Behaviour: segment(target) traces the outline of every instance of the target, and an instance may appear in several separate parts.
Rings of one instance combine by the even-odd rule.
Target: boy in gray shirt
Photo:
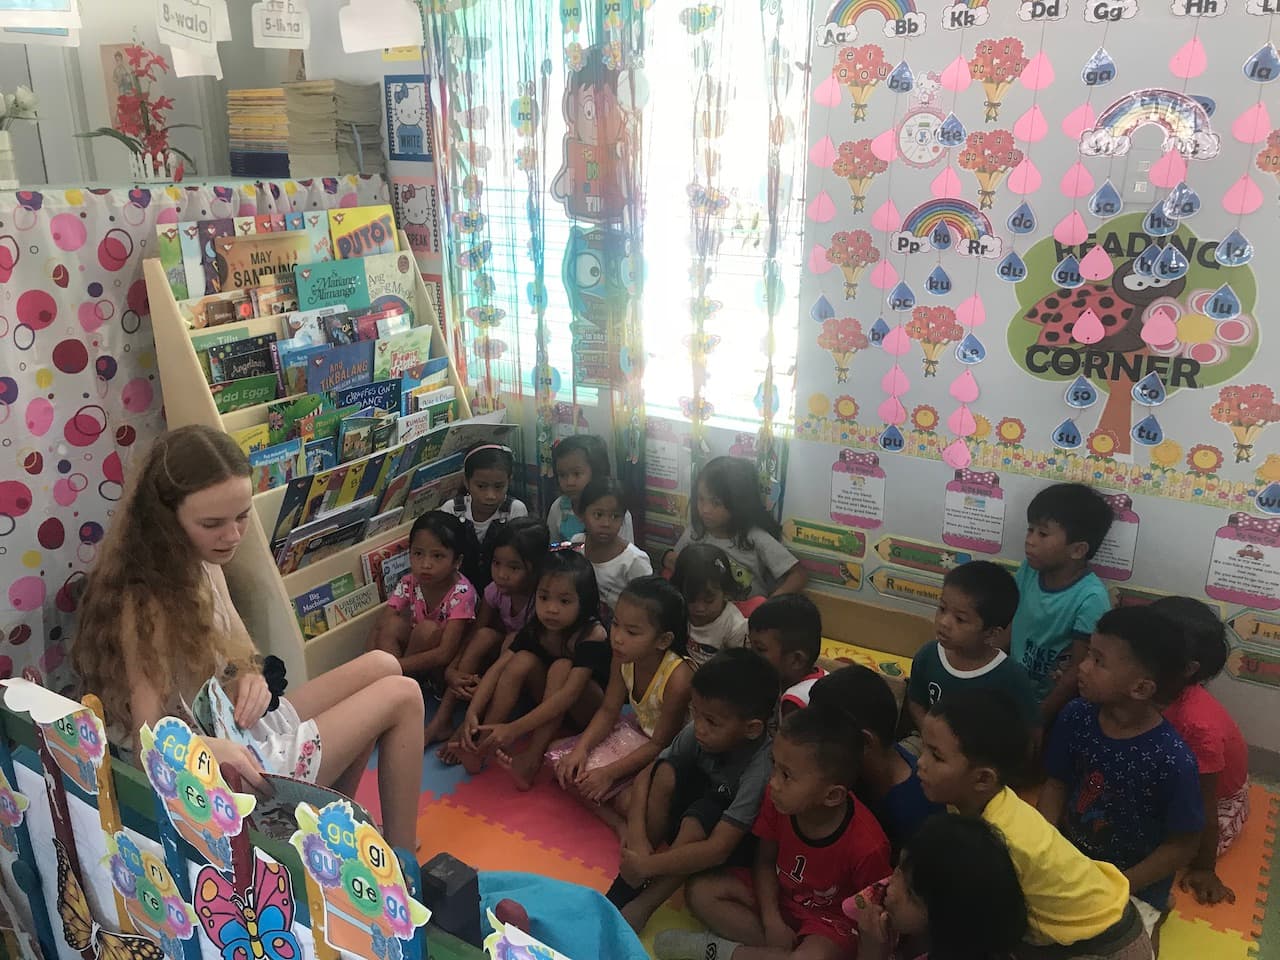
[[[620,873],[607,895],[637,932],[642,931],[655,910],[691,876],[730,862],[751,832],[772,771],[771,740],[767,728],[779,696],[779,680],[775,668],[751,649],[730,649],[715,656],[694,675],[691,711],[693,719],[651,766],[639,774],[633,786],[626,842],[623,846]],[[670,844],[665,850],[654,852],[663,842]]]

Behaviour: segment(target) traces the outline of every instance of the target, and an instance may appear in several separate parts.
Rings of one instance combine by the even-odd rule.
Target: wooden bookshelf
[[[261,653],[278,655],[285,662],[291,682],[299,684],[359,655],[382,605],[305,642],[296,618],[292,599],[345,573],[354,573],[358,582],[363,582],[360,554],[406,535],[410,521],[282,577],[271,552],[266,531],[274,526],[286,490],[282,486],[254,496],[254,512],[239,550],[224,570],[234,603]],[[219,414],[190,338],[209,332],[237,331],[246,337],[271,332],[282,333],[279,318],[267,317],[199,330],[190,329],[182,317],[160,262],[154,258],[144,263],[165,413],[169,428],[201,423],[229,432],[266,422],[266,404]],[[415,315],[418,326],[431,325],[433,356],[449,356],[448,379],[455,391],[460,420],[472,417],[466,393],[443,337],[435,307],[417,271]],[[400,232],[400,248],[409,250],[406,236]]]

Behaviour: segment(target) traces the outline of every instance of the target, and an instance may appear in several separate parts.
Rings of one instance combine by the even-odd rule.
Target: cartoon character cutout
[[[396,83],[392,89],[392,102],[395,126],[394,136],[397,152],[404,155],[413,155],[420,156],[425,154],[424,132],[426,115],[425,92],[422,88],[405,83]]]
[[[401,218],[404,223],[422,226],[430,224],[430,206],[428,189],[424,186],[410,184],[401,186],[399,195]]]
[[[594,46],[585,51],[581,68],[570,73],[563,101],[563,110],[567,130],[564,142],[563,165],[550,186],[552,195],[563,203],[570,218],[599,223],[619,221],[630,195],[622,162],[625,127],[623,112],[618,99],[618,71],[605,63],[601,46]]]

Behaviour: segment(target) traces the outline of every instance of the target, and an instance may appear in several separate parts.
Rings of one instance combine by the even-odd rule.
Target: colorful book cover
[[[363,538],[367,540],[396,527],[402,522],[400,518],[403,514],[403,507],[396,507],[369,518]]]
[[[307,441],[304,445],[304,453],[307,472],[312,474],[327,470],[337,465],[337,440],[335,436]]]
[[[199,329],[218,326],[224,324],[253,319],[254,315],[252,301],[247,292],[236,290],[189,299],[178,304],[179,312],[186,324],[190,327]]]
[[[386,487],[379,504],[379,510],[384,513],[403,507],[409,490],[409,484],[413,475],[413,469],[407,469],[393,477]]]
[[[388,474],[387,470],[390,460],[388,451],[376,451],[366,462],[366,466],[354,495],[356,502],[371,498],[376,500],[384,486]]]
[[[345,463],[367,456],[373,452],[372,435],[375,419],[371,417],[350,417],[340,423],[337,441],[340,461]]]
[[[203,283],[200,292],[207,295],[226,291],[226,261],[219,262],[216,241],[221,238],[235,237],[236,233],[235,221],[230,218],[219,219],[199,221],[197,225],[198,246],[203,276]]]
[[[280,367],[279,376],[282,396],[293,396],[308,393],[308,372],[311,359],[331,349],[327,344],[313,345],[286,340],[277,343],[277,354]]]
[[[315,477],[308,475],[293,479],[287,486],[276,521],[273,527],[271,537],[271,548],[274,554],[288,536],[302,521],[306,505],[309,499],[311,489],[315,482]]]
[[[506,411],[498,411],[451,424],[444,444],[438,456],[447,458],[457,453],[463,453],[477,444],[490,443],[511,447],[520,428],[518,424],[501,422],[505,417]]]
[[[345,313],[348,308],[343,304],[316,310],[300,311],[289,314],[286,320],[288,330],[293,340],[299,343],[305,342],[314,345],[328,345],[323,319],[331,315]]]
[[[243,338],[244,328],[240,326],[233,330],[217,331],[210,333],[191,336],[191,342],[201,366],[207,382],[214,382],[209,362],[208,351],[213,347],[233,343]]]
[[[371,319],[376,317],[377,338],[389,338],[406,332],[412,328],[412,321],[408,314],[383,311],[380,315],[371,315]]]
[[[427,361],[431,355],[432,327],[419,327],[393,337],[375,342],[374,357],[374,378],[378,380],[401,376],[408,370]]]
[[[318,586],[293,600],[296,615],[304,640],[311,639],[327,631],[329,627],[324,608],[335,599],[331,584],[325,583]]]
[[[433,428],[442,425],[433,421],[431,410],[424,410],[400,417],[397,423],[396,443],[407,443],[420,437],[425,437]]]
[[[214,247],[222,280],[221,290],[247,290],[265,285],[273,276],[289,277],[298,263],[305,262],[310,250],[306,235],[292,232],[282,232],[277,234],[256,235],[244,237],[222,237],[214,240]]]
[[[442,356],[427,361],[419,368],[405,372],[402,376],[402,413],[415,412],[410,400],[412,394],[430,392],[449,385],[448,357]]]
[[[157,239],[156,254],[164,270],[175,300],[181,301],[189,297],[185,268],[183,263],[180,236],[180,225],[175,223],[157,225]]]
[[[380,600],[378,589],[375,584],[368,584],[345,596],[332,601],[324,607],[324,616],[330,626],[337,626],[350,621],[362,614],[379,606]]]
[[[406,161],[433,161],[431,108],[426,79],[423,74],[385,76],[384,81],[385,102],[390,159]]]
[[[313,425],[315,439],[337,438],[340,422],[345,419],[359,414],[368,409],[372,415],[371,409],[354,404],[325,410],[318,415]]]
[[[275,399],[278,381],[274,374],[259,376],[213,384],[209,387],[219,414],[225,414],[235,410],[266,403]]]
[[[274,233],[285,231],[285,214],[281,213],[259,215],[254,218],[255,232],[259,234]]]
[[[260,286],[248,290],[255,313],[258,317],[286,315],[298,310],[296,285],[291,272],[287,275],[283,274],[275,275],[279,282],[274,283],[265,282]]]
[[[415,256],[420,269],[438,270],[441,266],[440,215],[436,183],[425,177],[394,176],[391,181],[397,221],[407,237],[409,247]]]
[[[357,589],[357,585],[354,573],[346,573],[330,581],[330,587],[335,600],[350,593]]]
[[[396,540],[386,543],[362,553],[360,558],[365,584],[381,585],[382,567],[387,557],[393,556],[399,553],[407,553],[409,545],[409,539],[407,535]]]
[[[268,447],[248,455],[254,492],[259,493],[284,485],[296,477],[304,475],[305,470],[302,452],[302,440],[294,439]]]
[[[326,392],[369,383],[375,379],[374,372],[374,342],[358,341],[349,345],[333,347],[311,357],[307,369],[307,389],[311,392]]]
[[[378,411],[372,432],[372,439],[373,449],[377,451],[386,450],[392,443],[397,430],[398,414],[390,411]]]
[[[383,600],[393,592],[401,579],[410,572],[410,552],[406,549],[386,558],[381,565],[380,595]]]
[[[334,313],[323,317],[322,324],[326,338],[331,345],[338,346],[351,344],[362,338],[357,335],[355,324],[355,319],[349,311],[344,313]]]
[[[265,448],[271,444],[270,434],[268,426],[265,422],[228,433],[246,455]]]
[[[400,402],[401,380],[397,378],[377,380],[370,383],[334,391],[332,395],[334,403],[338,408],[353,405],[368,406],[381,410],[399,410]]]
[[[410,253],[400,252],[369,257],[358,260],[341,260],[299,266],[295,271],[301,310],[311,310],[343,304],[354,310],[370,307],[381,310],[397,307],[413,317],[413,305],[416,299],[416,266]]]
[[[362,521],[317,535],[293,545],[292,551],[286,559],[285,565],[288,569],[282,568],[282,573],[293,572],[359,543],[364,525]]]
[[[205,281],[200,248],[198,223],[186,222],[177,224],[179,243],[188,298],[200,296],[205,290]]]
[[[350,208],[341,208],[328,211],[333,248],[336,259],[351,259],[396,252],[399,248],[395,221],[392,208],[389,204]]]
[[[305,211],[285,214],[285,226],[288,231],[303,231],[308,238],[310,247],[308,257],[304,262],[314,263],[332,261],[333,255],[327,211]]]
[[[217,374],[226,360],[234,357],[248,355],[270,350],[270,346],[277,341],[277,336],[274,332],[255,336],[240,338],[227,343],[213,345],[208,348],[210,367],[213,372]],[[219,380],[229,378],[218,376]]]
[[[287,530],[273,547],[277,560],[282,563],[291,554],[301,555],[295,546],[320,534],[333,531],[354,524],[364,525],[376,510],[377,505],[372,497],[309,519],[306,506],[296,513],[306,521],[296,523]],[[308,489],[308,497],[317,485],[313,483]],[[286,490],[286,501],[289,497],[291,490]],[[331,475],[338,471],[330,471]]]
[[[384,310],[375,310],[371,308],[361,311],[353,311],[351,315],[355,324],[356,334],[359,339],[373,340],[403,332],[413,327],[409,315],[400,311],[397,306]]]
[[[406,517],[418,517],[427,512],[438,509],[440,505],[456,496],[463,484],[463,472],[459,472],[434,480],[420,487],[410,490],[404,508]]]
[[[283,399],[267,406],[267,425],[274,445],[295,438],[307,441],[314,438],[314,422],[317,415],[326,408],[327,400],[323,395],[307,394],[301,396]]]

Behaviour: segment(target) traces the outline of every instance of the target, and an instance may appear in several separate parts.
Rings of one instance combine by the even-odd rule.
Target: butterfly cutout
[[[215,867],[207,865],[197,874],[194,902],[197,917],[210,941],[220,950],[223,960],[301,960],[303,954],[297,940],[291,931],[295,906],[289,877],[280,864],[255,855],[254,886],[240,894]]]
[[[106,931],[93,921],[88,903],[79,880],[73,871],[66,850],[61,842],[55,838],[54,842],[58,861],[58,892],[57,907],[63,926],[64,941],[74,950],[81,951],[91,948],[100,960],[166,960],[160,947],[149,938],[117,934]]]

